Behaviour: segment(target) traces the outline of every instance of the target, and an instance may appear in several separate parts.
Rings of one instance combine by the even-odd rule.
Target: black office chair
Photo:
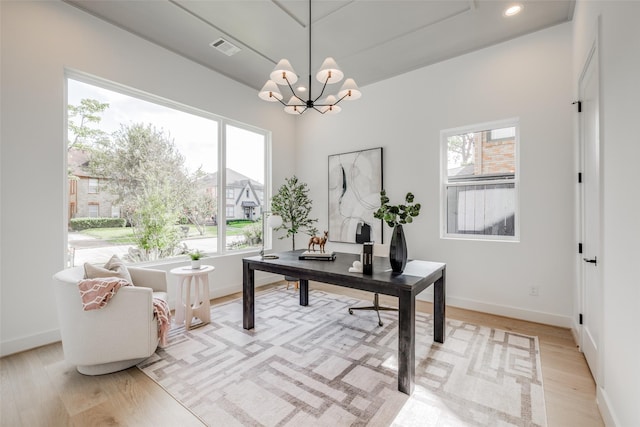
[[[375,310],[378,316],[378,322],[379,326],[384,326],[380,316],[380,311],[398,311],[397,308],[390,307],[380,306],[379,301],[379,294],[375,292],[372,306],[358,307],[350,307],[348,310],[349,314],[352,315],[354,310]],[[388,257],[389,253],[389,244],[373,244],[373,254],[375,258],[377,256],[382,257]]]

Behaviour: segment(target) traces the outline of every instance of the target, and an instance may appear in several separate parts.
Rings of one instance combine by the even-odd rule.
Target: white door
[[[581,288],[582,298],[581,311],[583,320],[580,345],[593,375],[595,382],[599,384],[600,363],[602,338],[602,318],[603,296],[600,253],[601,243],[601,210],[599,114],[599,86],[598,53],[595,45],[585,65],[579,84],[581,111],[579,115],[579,124],[582,165],[582,201],[581,205],[582,215],[582,245],[583,249],[581,273],[582,281]]]

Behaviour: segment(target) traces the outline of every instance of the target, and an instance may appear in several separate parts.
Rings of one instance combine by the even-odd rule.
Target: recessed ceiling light
[[[522,11],[523,7],[521,4],[516,4],[511,6],[510,6],[506,9],[505,10],[503,14],[504,16],[508,17],[516,15]]]

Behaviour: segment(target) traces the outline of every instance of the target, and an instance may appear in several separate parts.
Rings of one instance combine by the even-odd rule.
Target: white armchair
[[[61,271],[53,275],[64,355],[67,362],[77,365],[78,372],[87,375],[99,375],[119,371],[135,365],[154,353],[158,344],[158,325],[154,315],[152,297],[158,297],[167,301],[167,280],[165,271],[132,267],[128,267],[134,286],[122,287],[106,306],[96,310],[84,311],[77,283],[84,278],[84,268],[80,266]]]

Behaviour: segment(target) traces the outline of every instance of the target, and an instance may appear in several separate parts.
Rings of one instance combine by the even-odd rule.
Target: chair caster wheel
[[[348,309],[349,314],[352,315],[353,315],[353,310],[352,309]]]
[[[381,328],[383,326],[383,322],[379,321],[381,322],[378,323]]]

